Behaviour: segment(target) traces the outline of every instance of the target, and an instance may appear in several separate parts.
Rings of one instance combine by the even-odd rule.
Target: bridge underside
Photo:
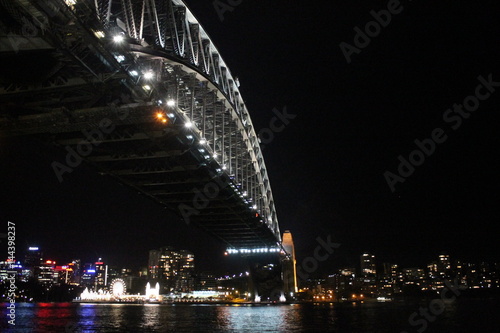
[[[202,28],[179,0],[162,1],[144,0],[143,22],[140,33],[133,29],[130,14],[142,0],[134,4],[127,1],[12,0],[0,2],[0,61],[4,64],[0,76],[0,136],[35,135],[58,145],[67,152],[66,160],[53,162],[54,174],[62,181],[84,160],[109,175],[178,213],[186,222],[194,224],[227,244],[228,248],[245,249],[279,249],[281,238],[269,181],[255,131],[234,79]],[[25,35],[27,20],[38,30],[35,34]],[[171,29],[152,29],[158,23],[155,14]],[[188,34],[191,48],[184,48]]]

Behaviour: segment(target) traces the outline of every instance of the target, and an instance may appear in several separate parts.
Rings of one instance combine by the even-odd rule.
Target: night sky
[[[499,139],[500,85],[455,129],[456,121],[445,121],[443,117],[449,109],[475,94],[479,75],[500,83],[500,20],[492,2],[471,3],[459,2],[402,1],[391,21],[347,62],[339,44],[344,42],[354,46],[355,26],[363,30],[366,24],[374,19],[369,11],[387,9],[388,2],[338,1],[304,2],[279,0],[262,2],[246,1],[224,13],[222,22],[212,1],[186,1],[215,43],[234,76],[239,77],[240,89],[257,131],[268,127],[276,108],[297,116],[263,149],[282,231],[289,229],[293,233],[299,263],[314,252],[317,237],[330,237],[341,245],[327,261],[321,263],[318,273],[333,272],[335,268],[359,264],[359,256],[364,250],[375,254],[379,262],[395,262],[405,267],[426,265],[442,252],[467,261],[499,261],[497,224],[499,220]],[[47,257],[65,261],[76,257],[89,262],[101,257],[110,264],[135,267],[147,265],[147,250],[167,245],[193,250],[199,268],[221,272],[238,270],[234,260],[223,256],[224,246],[183,222],[162,207],[87,166],[81,166],[59,183],[51,168],[51,161],[64,159],[64,151],[30,138],[3,139],[0,143],[1,161],[1,205],[0,220],[6,226],[7,219],[16,223],[18,251],[29,245],[39,245]],[[384,177],[385,171],[398,174],[399,154],[406,159],[417,147],[414,141],[429,139],[436,128],[441,128],[446,138],[405,181],[396,183],[393,193]]]

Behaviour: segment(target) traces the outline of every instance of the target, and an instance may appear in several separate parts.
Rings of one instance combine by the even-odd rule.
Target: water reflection
[[[429,300],[422,300],[414,302],[361,303],[282,305],[209,305],[193,304],[171,305],[107,304],[42,303],[36,304],[20,303],[16,305],[16,323],[15,332],[64,332],[68,333],[105,332],[260,332],[386,332],[416,331],[416,326],[411,326],[408,320],[409,316],[420,308],[429,306]],[[500,301],[493,299],[461,299],[446,305],[444,311],[429,323],[426,333],[443,332],[498,332],[499,323],[497,314],[500,309]],[[5,320],[0,322],[0,332],[14,332]],[[2,310],[5,319],[5,305]]]

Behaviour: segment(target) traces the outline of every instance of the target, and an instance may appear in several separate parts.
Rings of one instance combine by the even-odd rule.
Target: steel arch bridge
[[[35,135],[50,139],[67,150],[66,161],[55,161],[52,166],[61,182],[83,159],[98,167],[101,172],[112,176],[182,215],[187,222],[191,222],[226,243],[230,253],[278,252],[282,250],[280,232],[271,188],[260,146],[249,114],[238,88],[238,79],[232,75],[220,54],[201,25],[181,0],[0,0],[0,58],[6,68],[0,76],[0,133],[5,136]]]

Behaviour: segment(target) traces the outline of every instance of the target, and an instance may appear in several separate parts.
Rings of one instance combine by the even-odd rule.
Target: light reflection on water
[[[16,331],[7,325],[5,303],[2,307],[2,319],[0,323],[0,332],[59,332],[72,333],[95,332],[245,332],[399,332],[403,331],[416,332],[418,327],[411,327],[408,322],[409,316],[421,306],[427,306],[429,301],[411,302],[371,303],[359,304],[345,303],[341,304],[263,305],[256,306],[246,305],[208,305],[192,304],[184,305],[92,304],[52,303],[29,304],[25,303],[16,304]],[[445,311],[433,322],[429,325],[425,332],[499,332],[500,325],[497,314],[500,309],[498,300],[463,300],[446,305]]]

